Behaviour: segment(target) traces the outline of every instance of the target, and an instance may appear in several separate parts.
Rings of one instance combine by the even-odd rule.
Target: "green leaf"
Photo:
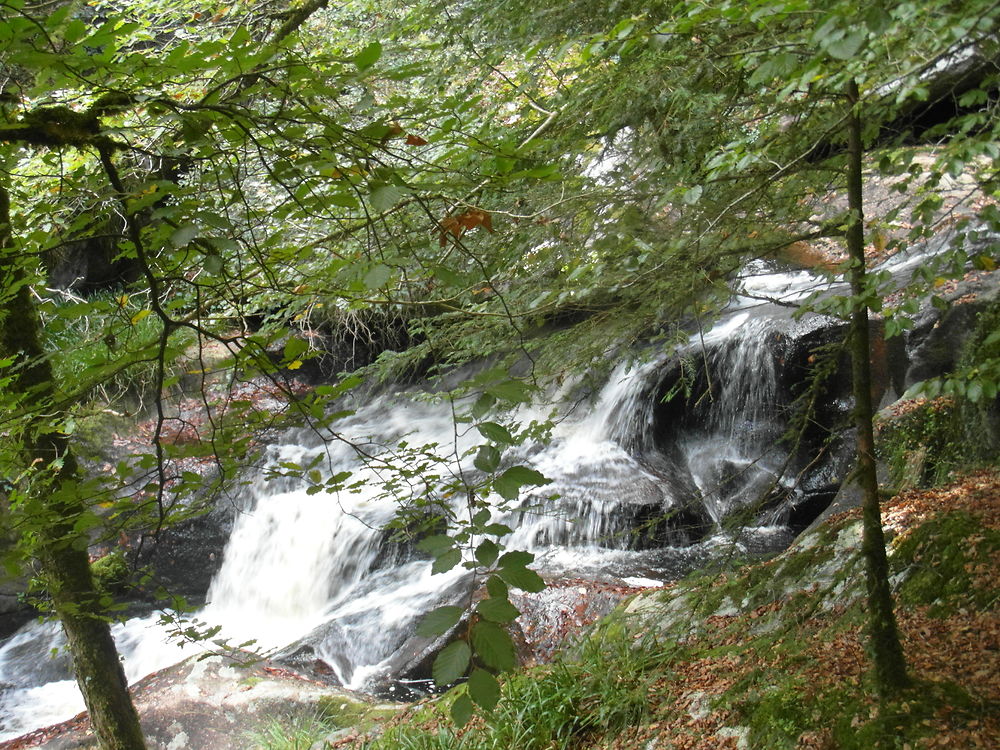
[[[363,280],[364,285],[370,289],[377,289],[383,287],[388,281],[392,274],[392,269],[387,266],[382,264],[378,264],[370,269],[366,274]]]
[[[522,486],[529,485],[535,486],[547,484],[551,481],[535,470],[522,466],[515,466],[509,468],[494,479],[493,486],[496,492],[506,499],[511,500],[516,499]]]
[[[375,188],[371,193],[369,199],[373,209],[379,213],[387,211],[394,207],[402,198],[404,194],[402,189],[394,185],[383,185]]]
[[[432,270],[433,275],[438,279],[448,285],[455,286],[459,286],[463,285],[463,277],[455,271],[444,266],[434,266]]]
[[[496,624],[488,621],[479,621],[472,628],[472,642],[477,655],[487,666],[502,671],[514,670],[516,664],[516,657],[514,645],[508,633]]]
[[[832,57],[842,60],[847,60],[853,58],[860,50],[866,40],[867,34],[867,30],[863,28],[859,28],[839,38],[835,36],[828,41],[823,45],[826,50]]]
[[[514,379],[508,379],[491,384],[485,388],[486,392],[493,396],[497,399],[514,403],[521,403],[529,401],[532,388],[528,383]]]
[[[496,402],[496,398],[488,393],[483,393],[474,404],[471,411],[473,417],[477,419],[488,413]]]
[[[483,533],[499,537],[511,534],[513,531],[509,526],[498,523],[494,523],[488,525],[483,528],[482,533]]]
[[[422,618],[416,630],[417,635],[424,637],[434,637],[442,635],[456,625],[461,618],[464,608],[456,606],[442,606],[431,611]]]
[[[461,560],[461,552],[457,549],[452,549],[437,557],[432,566],[432,574],[446,572],[456,566]]]
[[[475,556],[480,565],[487,567],[491,565],[496,561],[499,551],[498,547],[492,540],[484,540],[476,549]]]
[[[498,575],[509,585],[530,593],[536,593],[544,590],[545,584],[543,580],[535,571],[521,567],[516,567],[512,568],[503,568],[498,571]]]
[[[997,269],[996,261],[990,255],[984,254],[979,254],[973,258],[973,264],[976,269],[991,272]]]
[[[285,362],[296,360],[309,349],[309,344],[303,339],[291,336],[285,344],[283,351],[283,358]]]
[[[509,445],[515,442],[513,437],[509,431],[502,425],[492,422],[482,422],[477,425],[477,428],[482,435],[489,440],[501,444]]]
[[[416,544],[417,549],[426,552],[435,557],[439,556],[454,546],[455,542],[451,537],[439,534],[426,537]]]
[[[502,579],[495,575],[491,575],[488,579],[486,585],[487,590],[490,596],[496,598],[507,598],[509,593],[507,585],[503,581]]]
[[[515,550],[506,553],[500,558],[499,563],[501,567],[524,567],[533,562],[535,558],[534,554],[526,551],[519,550]]]
[[[382,46],[378,41],[374,41],[367,46],[353,58],[353,62],[360,70],[364,70],[375,64],[380,58],[382,54]]]
[[[204,256],[202,264],[205,271],[212,275],[218,275],[223,270],[224,262],[220,255],[213,254]]]
[[[341,192],[339,193],[332,193],[324,195],[323,202],[328,205],[337,206],[347,208],[358,208],[360,204],[356,196],[351,193]]]
[[[498,467],[501,460],[501,452],[491,445],[481,445],[474,460],[474,464],[476,468],[485,473],[493,473]]]
[[[474,710],[474,706],[468,694],[461,694],[453,703],[450,710],[451,717],[458,727],[464,727],[472,717]]]
[[[865,24],[872,33],[877,34],[882,34],[888,27],[892,20],[890,15],[881,4],[874,4],[867,11],[865,17]]]
[[[432,676],[435,682],[439,687],[443,687],[454,682],[464,675],[469,663],[471,655],[471,650],[468,644],[462,640],[457,640],[445,647],[437,656],[432,666]]]
[[[490,597],[479,602],[476,609],[479,614],[487,620],[498,623],[507,623],[512,621],[520,615],[520,611],[506,598],[502,598]]]
[[[695,205],[699,200],[703,192],[703,186],[697,185],[685,191],[682,197],[683,202],[688,205]]]
[[[199,235],[200,231],[199,227],[193,224],[188,224],[178,228],[171,234],[170,241],[171,245],[176,248],[183,248]]]
[[[473,669],[468,681],[468,693],[473,701],[486,711],[492,711],[498,703],[500,696],[500,687],[496,678],[488,672],[477,667]]]

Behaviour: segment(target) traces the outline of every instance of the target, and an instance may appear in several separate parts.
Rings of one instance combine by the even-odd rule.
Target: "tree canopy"
[[[260,372],[289,394],[289,416],[335,435],[331,403],[358,382],[348,378],[296,395],[288,379],[319,354],[314,331],[371,341],[374,356],[349,363],[373,380],[431,373],[490,354],[498,365],[461,387],[479,397],[470,417],[485,440],[475,462],[489,479],[469,496],[473,511],[491,489],[507,500],[545,479],[525,467],[502,468],[500,454],[520,438],[489,415],[494,404],[524,402],[539,381],[600,364],[635,339],[670,339],[709,321],[731,297],[734,280],[749,259],[780,257],[797,244],[825,242],[839,250],[850,229],[880,252],[920,240],[950,225],[965,239],[998,229],[997,5],[986,0],[857,3],[784,0],[713,2],[527,4],[516,0],[399,3],[241,2],[212,9],[191,0],[146,0],[130,3],[0,0],[0,185],[2,237],[2,471],[13,481],[9,512],[24,544],[11,558],[41,556],[52,590],[67,568],[85,568],[86,543],[97,529],[135,523],[161,527],[190,509],[171,500],[201,485],[203,476],[179,468],[181,458],[211,457],[227,482],[254,446],[253,431],[275,428],[275,416],[236,394],[203,403],[207,417],[195,441],[169,440],[176,421],[160,397],[183,377],[175,363],[194,349],[195,373],[208,383],[209,360],[240,378]],[[97,395],[145,387],[156,415],[148,454],[108,479],[82,478],[72,458],[73,433]],[[537,587],[528,559],[486,540],[474,552],[491,585],[477,631],[446,649],[436,670],[444,683],[467,670],[473,649],[490,670],[509,667],[509,642],[492,631],[511,619],[506,586]],[[867,175],[893,183],[900,200],[861,227],[860,203],[845,202],[854,116]],[[883,311],[890,334],[910,326],[911,302],[883,310],[881,276],[868,274],[850,296],[815,303],[827,312]],[[441,570],[459,563],[458,549],[489,530],[489,511],[427,546]],[[1000,366],[992,359],[949,386],[972,399],[997,397]],[[95,592],[84,573],[56,611],[65,620]],[[477,667],[469,687],[479,705],[495,703],[493,676]],[[975,198],[958,212],[941,194],[958,179]],[[104,514],[94,509],[139,486],[145,499]],[[450,608],[423,626],[428,633],[444,632],[459,616]],[[957,243],[951,266],[963,269],[967,244]],[[948,269],[925,269],[929,290]],[[99,279],[72,259],[103,265]],[[865,267],[856,253],[839,272]],[[992,268],[995,259],[983,253],[974,262]]]

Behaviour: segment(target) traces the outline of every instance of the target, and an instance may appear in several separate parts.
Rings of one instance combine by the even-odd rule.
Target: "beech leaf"
[[[432,667],[432,676],[436,685],[443,687],[454,682],[464,675],[469,663],[471,655],[471,649],[465,641],[457,640],[445,647],[436,657]]]

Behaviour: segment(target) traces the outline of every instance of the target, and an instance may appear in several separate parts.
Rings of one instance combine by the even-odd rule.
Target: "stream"
[[[833,497],[844,458],[811,444],[791,451],[780,439],[787,429],[792,380],[800,379],[814,338],[829,321],[816,315],[794,322],[787,307],[758,300],[764,296],[796,301],[824,283],[805,272],[778,273],[761,266],[742,283],[748,297],[738,297],[712,329],[692,337],[689,348],[679,355],[653,352],[615,367],[600,391],[561,409],[547,443],[518,446],[515,459],[542,472],[552,483],[528,491],[515,507],[494,513],[493,520],[516,529],[505,545],[536,553],[535,569],[547,576],[610,578],[642,585],[675,579],[735,544],[743,551],[762,552],[781,550]],[[345,439],[325,443],[304,430],[267,449],[267,464],[319,462],[325,475],[351,471],[354,489],[309,495],[301,478],[258,479],[247,492],[204,607],[193,616],[233,644],[253,641],[256,648],[271,652],[306,642],[344,687],[368,691],[398,676],[399,652],[422,614],[468,590],[470,574],[460,566],[432,576],[431,561],[389,545],[384,527],[395,515],[397,499],[382,490],[388,480],[406,481],[387,466],[401,446],[432,446],[438,457],[432,465],[441,475],[475,475],[470,450],[483,440],[474,429],[457,430],[449,403],[415,392],[395,392],[371,398],[335,426]],[[72,717],[85,708],[70,674],[58,623],[32,622],[0,645],[0,740]],[[115,625],[114,634],[131,682],[195,654],[203,645],[178,642],[154,614]],[[676,385],[681,360],[696,368],[692,394],[678,406],[663,405],[663,396]],[[523,424],[546,418],[551,404],[522,408],[514,417]],[[355,445],[377,460],[360,464]]]

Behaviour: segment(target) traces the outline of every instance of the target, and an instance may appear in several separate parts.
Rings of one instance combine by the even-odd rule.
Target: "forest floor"
[[[416,706],[366,734],[343,729],[320,746],[370,750],[480,748],[610,750],[757,748],[997,748],[1000,738],[1000,473],[983,471],[936,489],[906,491],[882,504],[898,608],[898,623],[913,686],[897,696],[880,702],[875,693],[865,650],[864,579],[856,548],[859,509],[828,519],[813,542],[799,543],[773,560],[687,579],[667,588],[639,595],[586,636],[598,648],[572,647],[552,664],[536,666],[506,679],[501,703],[492,714],[474,718],[463,730],[455,730],[447,715],[449,695]]]

